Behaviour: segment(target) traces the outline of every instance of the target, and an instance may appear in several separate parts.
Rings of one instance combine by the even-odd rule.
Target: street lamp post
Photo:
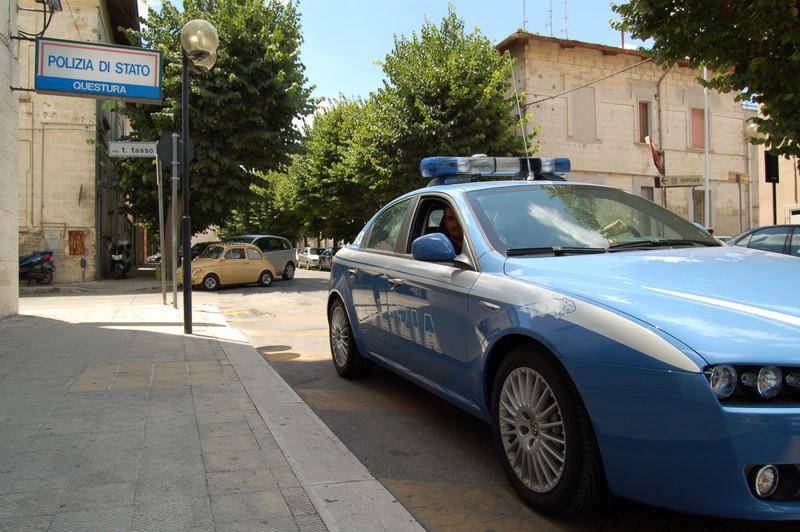
[[[192,314],[191,253],[190,186],[188,160],[189,132],[189,120],[190,70],[196,74],[203,74],[212,68],[216,60],[216,52],[219,42],[217,32],[213,25],[204,20],[191,20],[182,27],[180,38],[182,49],[182,130],[181,136],[182,142],[181,155],[183,206],[182,228],[183,272],[184,334],[192,334]]]

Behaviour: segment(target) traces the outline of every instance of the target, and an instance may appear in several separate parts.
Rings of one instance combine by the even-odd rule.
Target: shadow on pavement
[[[351,381],[338,378],[330,360],[304,360],[287,345],[266,345],[257,349],[305,400],[353,453],[428,530],[542,530],[624,530],[705,531],[709,530],[744,531],[762,530],[769,531],[785,530],[793,528],[785,523],[763,523],[700,517],[664,510],[621,499],[614,499],[605,510],[593,514],[564,519],[539,515],[522,503],[507,480],[497,457],[489,426],[433,394],[381,367],[377,367],[368,377]]]

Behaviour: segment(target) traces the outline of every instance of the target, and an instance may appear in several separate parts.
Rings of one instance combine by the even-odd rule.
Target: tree
[[[422,158],[435,155],[470,155],[476,153],[499,155],[522,155],[522,140],[516,133],[519,122],[515,116],[516,109],[513,91],[510,85],[512,61],[509,56],[499,54],[490,41],[477,30],[466,32],[464,23],[452,8],[438,25],[426,21],[420,31],[408,37],[396,37],[394,47],[381,64],[386,76],[383,88],[372,95],[367,105],[363,124],[354,140],[355,150],[349,155],[351,164],[358,170],[357,174],[369,180],[369,187],[378,203],[382,204],[401,193],[423,186],[426,180],[420,176],[418,168]]]
[[[366,103],[359,100],[353,101],[341,98],[332,102],[331,107],[318,112],[305,138],[303,151],[289,170],[289,177],[294,182],[293,201],[300,206],[304,234],[323,234],[336,240],[351,240],[363,226],[377,207],[370,197],[368,182],[350,163],[349,154],[354,148],[354,141],[358,130],[363,124]]]
[[[775,154],[791,156],[800,154],[800,2],[796,0],[633,0],[612,7],[622,18],[614,24],[616,28],[631,32],[634,38],[655,40],[651,52],[655,61],[662,65],[670,65],[687,58],[694,67],[706,66],[716,75],[707,83],[710,88],[723,92],[737,91],[737,100],[751,100],[761,105],[761,116],[754,119],[766,139],[760,140]]]
[[[150,9],[140,32],[128,32],[132,41],[164,52],[163,99],[161,105],[130,104],[122,111],[130,119],[132,130],[130,140],[154,140],[167,132],[180,131],[181,87],[181,52],[179,33],[183,23],[195,18],[204,18],[216,26],[220,37],[217,64],[210,72],[192,81],[190,103],[190,130],[196,156],[190,167],[193,231],[224,222],[234,209],[246,206],[252,198],[251,186],[262,181],[264,174],[288,164],[301,136],[291,123],[311,111],[310,92],[299,55],[301,41],[299,15],[295,3],[273,0],[185,0],[182,12],[167,0],[158,11]],[[117,165],[118,185],[129,197],[127,208],[139,218],[154,219],[157,202],[153,172],[144,160],[121,160]]]

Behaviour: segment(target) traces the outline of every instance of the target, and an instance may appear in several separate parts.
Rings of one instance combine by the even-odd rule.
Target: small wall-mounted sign
[[[656,181],[657,186],[665,188],[670,187],[696,187],[704,185],[704,177],[701,175],[686,175],[682,176],[659,176]]]
[[[162,52],[139,48],[41,38],[36,39],[36,65],[35,88],[37,92],[42,93],[156,103],[161,101],[162,61]]]
[[[110,141],[108,144],[108,155],[112,157],[134,157],[155,158],[157,155],[157,142],[139,141]]]

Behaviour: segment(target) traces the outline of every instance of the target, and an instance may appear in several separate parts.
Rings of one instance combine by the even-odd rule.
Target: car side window
[[[800,228],[794,228],[792,238],[790,244],[789,250],[789,254],[793,256],[800,257]]]
[[[261,254],[255,249],[249,248],[248,247],[246,251],[247,253],[247,258],[253,260],[261,260],[262,258]]]
[[[269,241],[268,250],[271,251],[280,251],[284,249],[280,240],[275,238],[270,238]]]
[[[735,243],[736,246],[747,247],[752,237],[752,233],[746,235],[739,240]]]
[[[291,246],[288,240],[283,239],[279,239],[279,241],[281,245],[281,249],[286,250],[292,249],[291,248]]]
[[[261,238],[256,241],[255,244],[260,250],[264,252],[269,251],[269,239],[265,238]]]
[[[372,226],[368,240],[365,247],[371,249],[383,251],[394,251],[406,214],[411,203],[411,199],[407,199],[388,208],[376,219]]]
[[[748,248],[781,253],[783,253],[788,231],[787,227],[770,227],[754,232],[748,244]]]
[[[245,259],[245,254],[244,249],[240,248],[232,248],[227,251],[225,255],[225,259]]]

